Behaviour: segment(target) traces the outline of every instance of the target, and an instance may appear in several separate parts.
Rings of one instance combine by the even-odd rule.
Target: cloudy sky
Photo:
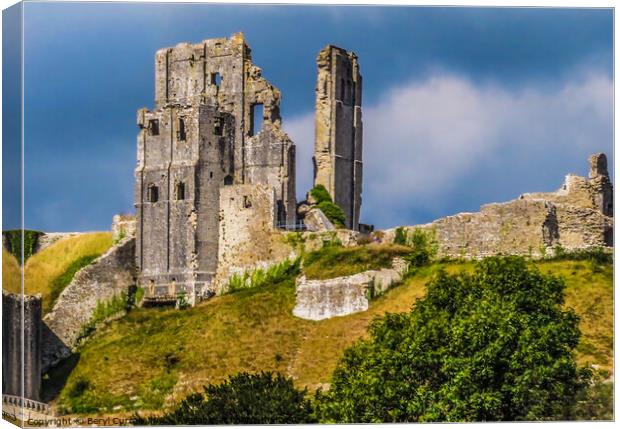
[[[464,211],[476,211],[482,203],[510,200],[525,192],[557,190],[567,173],[587,174],[587,154],[606,151],[611,161],[613,146],[612,11],[603,9],[555,9],[279,6],[239,6],[163,4],[70,4],[30,3],[25,5],[25,227],[49,231],[108,230],[113,214],[133,211],[133,170],[135,166],[136,109],[153,106],[154,54],[157,48],[244,32],[252,49],[254,62],[264,69],[264,75],[282,91],[283,126],[297,144],[298,198],[302,199],[312,182],[313,118],[317,52],[328,43],[335,44],[358,53],[364,80],[364,177],[362,221],[381,227],[428,222],[438,217]]]

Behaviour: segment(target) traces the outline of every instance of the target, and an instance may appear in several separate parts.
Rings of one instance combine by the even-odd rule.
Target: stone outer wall
[[[135,284],[135,238],[126,238],[90,264],[77,272],[70,284],[61,293],[52,311],[43,318],[45,325],[42,338],[42,360],[43,372],[71,354],[71,350],[77,343],[81,329],[90,320],[98,302],[108,300],[124,291],[126,292],[130,286]]]
[[[292,313],[297,317],[309,320],[321,320],[339,316],[343,316],[368,310],[370,289],[373,288],[372,295],[378,295],[383,293],[392,285],[401,280],[409,267],[401,258],[395,258],[391,268],[367,271],[353,275],[321,280],[309,280],[304,276],[300,276],[296,282],[296,304]]]
[[[568,175],[564,184],[557,192],[523,194],[519,199],[504,203],[482,205],[480,212],[459,214],[442,218],[428,224],[403,227],[407,232],[419,228],[431,231],[437,240],[439,256],[467,258],[480,258],[493,255],[505,254],[541,257],[551,253],[557,245],[567,250],[574,250],[595,247],[613,246],[613,189],[606,168],[605,154],[595,154],[590,157],[590,178]],[[381,231],[379,235],[382,242],[393,242],[396,228]]]
[[[14,395],[38,401],[40,397],[41,375],[41,333],[42,329],[41,316],[41,295],[32,296],[7,293],[3,291],[2,298],[2,323],[3,327],[2,338],[2,395]],[[22,325],[22,306],[24,316]]]
[[[337,205],[343,210],[346,218],[346,227],[353,230],[358,230],[361,202],[363,165],[362,160],[362,81],[357,56],[353,53],[328,44],[317,56],[318,72],[316,90],[314,173],[314,185],[323,184]]]

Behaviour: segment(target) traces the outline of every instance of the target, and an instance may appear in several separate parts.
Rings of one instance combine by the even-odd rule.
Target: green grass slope
[[[472,263],[434,264],[421,269],[404,283],[372,301],[368,312],[316,322],[298,319],[292,316],[295,298],[293,278],[266,286],[217,297],[194,308],[182,311],[167,309],[138,309],[98,331],[80,350],[77,363],[64,384],[56,401],[62,411],[72,413],[121,413],[139,409],[158,409],[174,404],[188,393],[200,389],[204,384],[222,381],[229,375],[242,371],[277,371],[293,378],[298,386],[312,389],[329,383],[330,377],[345,348],[366,334],[367,326],[372,319],[385,313],[408,311],[415,300],[424,295],[426,282],[442,267],[452,272],[471,269]],[[612,369],[612,265],[595,265],[581,261],[556,261],[536,263],[543,271],[563,276],[567,283],[567,306],[573,307],[582,316],[581,325],[584,336],[579,347],[579,361],[597,364],[606,369]]]

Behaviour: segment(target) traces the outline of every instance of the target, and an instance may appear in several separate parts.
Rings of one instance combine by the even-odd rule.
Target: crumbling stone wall
[[[362,83],[357,56],[353,53],[337,47],[330,45],[320,51],[317,58],[318,72],[316,91],[315,140],[314,165],[314,183],[324,185],[337,205],[341,207],[346,217],[346,227],[358,231],[362,189],[362,122],[361,117]]]
[[[112,237],[114,242],[119,241],[126,237],[135,237],[136,231],[136,219],[134,215],[124,214],[118,214],[113,216],[111,231],[112,229]]]
[[[283,233],[275,229],[276,218],[274,209],[276,202],[275,193],[272,187],[268,185],[233,185],[222,188],[220,197],[219,234],[220,243],[218,250],[218,267],[216,280],[213,285],[216,292],[221,292],[231,274],[246,271],[255,268],[264,268],[287,258],[295,256],[294,250],[286,243]]]
[[[422,228],[433,232],[437,240],[440,256],[476,258],[500,254],[527,255],[539,257],[549,253],[558,245],[568,250],[613,245],[613,188],[607,172],[605,154],[595,154],[590,157],[590,177],[586,178],[573,175],[568,175],[564,184],[557,192],[524,194],[516,200],[505,203],[484,205],[478,213],[463,213],[439,219],[429,224],[404,228],[410,231],[416,228]],[[395,228],[383,232],[382,242],[392,242],[395,234]]]
[[[301,275],[296,282],[296,304],[292,313],[297,317],[309,320],[321,320],[334,317],[347,315],[368,310],[370,296],[380,295],[385,292],[394,284],[400,281],[408,269],[408,264],[400,258],[395,258],[391,267],[379,270],[370,270],[353,275],[321,280],[310,280]]]
[[[40,400],[41,372],[41,332],[42,328],[41,317],[41,295],[32,296],[7,293],[3,291],[2,298],[3,317],[2,348],[2,393],[36,400]]]
[[[263,77],[261,69],[252,63],[251,49],[246,42],[243,33],[235,33],[229,38],[210,39],[196,44],[182,43],[172,48],[159,49],[156,54],[156,110],[172,105],[208,105],[217,106],[219,110],[230,113],[235,119],[234,142],[234,170],[233,175],[235,184],[252,183],[266,183],[274,186],[278,203],[283,209],[279,221],[295,220],[295,174],[290,175],[290,166],[294,164],[295,146],[281,128],[280,104],[281,92]],[[274,153],[267,157],[270,163],[262,164],[252,147],[262,140],[264,149]],[[276,175],[269,173],[277,159],[283,172]],[[261,130],[267,131],[268,136],[249,142],[252,137],[260,134]],[[257,172],[261,165],[265,167],[264,174]],[[258,117],[258,109],[261,105],[263,110],[262,116]],[[269,137],[268,146],[263,143]],[[293,212],[286,211],[293,206]]]
[[[70,356],[71,350],[77,343],[82,327],[90,320],[98,302],[110,300],[114,296],[127,291],[130,286],[135,284],[135,239],[129,237],[109,250],[90,264],[77,272],[71,282],[60,295],[52,311],[45,316],[43,320],[45,324],[42,337],[42,366],[44,371],[66,357]]]

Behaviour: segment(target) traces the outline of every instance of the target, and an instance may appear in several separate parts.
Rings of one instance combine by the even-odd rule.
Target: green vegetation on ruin
[[[394,257],[407,255],[412,249],[401,245],[383,245],[371,244],[366,246],[346,247],[335,245],[325,246],[319,250],[307,253],[304,257],[303,264],[303,272],[308,279],[325,279],[356,274],[368,270],[376,270],[384,268],[390,268]]]
[[[334,203],[332,197],[324,186],[320,184],[318,184],[311,189],[310,194],[316,202],[317,206],[336,228],[344,228],[346,219],[344,213],[338,205]]]
[[[56,399],[61,411],[71,413],[131,413],[135,410],[173,409],[188,394],[202,390],[203,386],[223,382],[229,376],[242,372],[257,373],[263,371],[278,372],[293,379],[298,388],[308,387],[311,393],[318,387],[327,388],[334,370],[345,349],[367,335],[367,328],[372,319],[388,312],[407,312],[416,300],[424,295],[426,283],[443,268],[450,273],[472,270],[474,263],[453,261],[435,263],[419,268],[399,286],[374,299],[366,312],[316,322],[296,318],[291,314],[295,303],[295,283],[292,275],[276,283],[270,283],[217,297],[186,310],[162,309],[137,309],[99,329],[80,348],[77,363],[66,380],[54,380],[56,374],[49,374],[54,383],[64,385]],[[587,259],[575,261],[568,259],[533,262],[542,272],[562,276],[566,282],[566,307],[574,308],[581,318],[579,326],[583,334],[577,349],[578,364],[595,364],[605,371],[612,371],[613,305],[613,269],[611,264]],[[349,249],[339,247],[327,248],[314,255],[317,259],[303,268],[319,266],[331,256],[346,254],[338,263],[337,274],[358,271],[374,258],[391,261],[392,256],[406,250],[395,246],[379,249],[373,245]],[[350,256],[347,250],[354,254],[350,268],[345,268]],[[326,263],[323,269],[332,269]]]
[[[11,230],[3,231],[3,235],[5,239],[5,244],[9,252],[16,257],[18,261],[21,261],[22,245],[22,232],[21,228],[16,230]],[[23,230],[23,260],[26,261],[33,255],[36,249],[39,237],[43,234],[41,231],[31,230]]]

